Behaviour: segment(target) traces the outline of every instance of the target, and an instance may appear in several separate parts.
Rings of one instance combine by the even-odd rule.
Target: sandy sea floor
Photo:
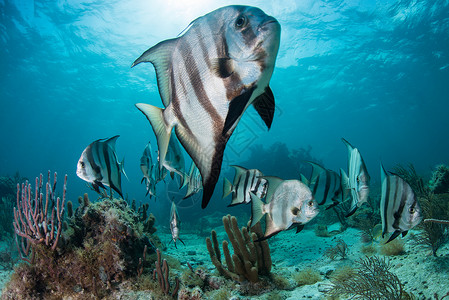
[[[360,250],[363,245],[360,237],[362,232],[354,228],[350,228],[345,231],[332,237],[317,237],[313,229],[304,229],[301,233],[297,234],[293,231],[282,232],[269,240],[273,264],[272,272],[281,275],[289,280],[291,288],[287,290],[279,291],[278,295],[283,299],[326,299],[326,292],[329,287],[330,281],[326,275],[329,271],[344,265],[351,265],[364,256]],[[419,299],[433,299],[435,292],[441,297],[449,291],[449,244],[442,246],[438,251],[438,257],[433,257],[429,248],[422,246],[417,246],[413,238],[415,232],[411,231],[404,240],[405,254],[387,257],[391,262],[393,266],[392,270],[404,285],[405,290],[414,294]],[[182,266],[187,266],[188,261],[194,268],[201,266],[207,269],[213,274],[217,273],[210,259],[205,242],[205,238],[192,234],[180,234],[186,245],[178,242],[176,250],[172,242],[164,253],[179,259]],[[321,272],[321,281],[311,285],[297,286],[293,278],[295,274],[308,267]],[[342,239],[349,247],[348,258],[332,260],[324,255],[326,249],[335,245],[338,239]],[[13,271],[0,269],[0,290],[4,287]],[[267,295],[251,296],[242,296],[232,292],[236,299],[267,299]],[[227,237],[222,226],[215,228],[219,242]],[[148,294],[139,296],[135,292],[128,297],[124,295],[119,299],[148,299]],[[159,232],[159,236],[167,245],[171,237],[168,233]],[[338,228],[338,223],[328,229]]]

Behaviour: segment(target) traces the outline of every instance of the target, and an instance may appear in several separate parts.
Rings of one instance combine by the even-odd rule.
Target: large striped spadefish
[[[177,137],[200,171],[202,179],[203,191],[202,208],[206,207],[213,193],[221,171],[224,150],[229,139],[247,107],[252,104],[269,128],[274,114],[274,97],[269,85],[279,47],[280,35],[280,24],[272,17],[268,16],[258,8],[245,6],[228,6],[216,10],[193,21],[182,36],[161,42],[143,53],[133,64],[134,66],[142,62],[151,62],[155,67],[159,91],[165,108],[161,109],[147,104],[135,104],[149,120],[158,141],[160,166],[166,166],[165,158],[173,127]]]

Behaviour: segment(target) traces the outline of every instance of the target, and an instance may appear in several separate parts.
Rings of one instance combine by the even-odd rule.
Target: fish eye
[[[299,209],[296,207],[295,207],[291,209],[293,215],[297,215],[299,213]]]
[[[309,201],[308,204],[309,207],[311,207],[315,204],[314,203],[313,201]]]
[[[85,163],[82,161],[81,160],[80,164],[83,169],[85,167]]]
[[[413,207],[409,209],[409,211],[411,214],[415,213],[415,207],[414,209]]]
[[[245,26],[247,22],[247,18],[243,15],[240,15],[236,20],[235,24],[236,28],[241,28]]]

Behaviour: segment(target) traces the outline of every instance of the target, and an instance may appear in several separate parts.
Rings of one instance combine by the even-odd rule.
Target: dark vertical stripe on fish
[[[96,177],[99,175],[100,176],[99,180],[103,179],[101,177],[101,170],[100,166],[97,165],[94,159],[92,151],[92,147],[93,146],[89,145],[87,151],[86,150],[87,158],[88,162],[93,170],[94,170]],[[98,179],[97,177],[96,179]]]
[[[385,196],[385,200],[383,210],[384,221],[383,219],[385,225],[383,235],[388,232],[389,223],[388,220],[388,206],[390,199],[390,177],[388,176],[386,176],[386,181]]]
[[[184,63],[186,70],[188,70],[190,76],[188,77],[191,85],[195,93],[197,99],[199,103],[205,110],[209,115],[214,124],[214,132],[218,135],[222,130],[221,126],[222,122],[222,117],[218,113],[208,97],[202,81],[201,75],[198,70],[198,67],[194,58],[194,54],[189,44],[183,40],[181,40],[183,44],[182,47],[183,51]]]
[[[330,176],[329,172],[326,170],[324,174],[326,175],[325,190],[324,188],[323,200],[321,204],[325,204],[325,203],[327,199],[330,188],[331,183],[330,180],[331,179]]]
[[[406,182],[400,179],[397,179],[397,182],[401,183],[397,185],[397,189],[400,190],[401,194],[399,206],[397,212],[395,212],[395,221],[393,227],[393,228],[398,229],[399,229],[399,223],[406,203],[407,197],[407,193],[405,193],[405,188],[406,190],[407,186]]]

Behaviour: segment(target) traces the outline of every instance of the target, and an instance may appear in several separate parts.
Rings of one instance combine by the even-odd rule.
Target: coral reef
[[[221,255],[216,233],[213,229],[211,233],[211,238],[206,238],[207,247],[212,261],[219,273],[227,278],[242,282],[248,280],[253,283],[259,281],[259,275],[269,275],[271,268],[271,259],[269,247],[267,241],[253,242],[263,236],[259,222],[254,228],[251,236],[246,227],[239,229],[236,218],[228,215],[223,218],[223,224],[230,241],[233,247],[234,252],[231,257],[227,241],[222,241],[222,246],[227,268],[221,263]]]
[[[334,280],[332,288],[328,293],[331,296],[339,296],[346,295],[351,297],[351,299],[411,299],[409,294],[404,291],[403,285],[395,274],[390,271],[392,265],[384,259],[374,256],[372,257],[363,258],[357,262],[358,266],[355,273],[345,279]]]
[[[29,243],[34,254],[34,259],[28,259],[29,263],[22,263],[16,270],[1,296],[7,299],[60,299],[64,297],[73,297],[79,299],[88,299],[109,297],[120,288],[124,281],[133,280],[143,273],[142,280],[147,274],[151,259],[149,254],[142,262],[142,253],[154,254],[156,248],[155,244],[160,241],[154,233],[156,229],[147,224],[154,224],[154,220],[145,223],[136,211],[130,208],[124,200],[107,198],[95,203],[90,202],[86,193],[83,198],[79,198],[79,205],[75,212],[71,211],[63,226],[65,230],[61,231],[58,226],[54,225],[56,233],[61,233],[58,243],[53,237],[49,242]],[[41,238],[36,235],[24,238],[26,240]],[[56,200],[54,211],[58,211]],[[42,207],[47,207],[44,200]],[[33,203],[33,198],[27,198]],[[19,216],[16,221],[21,222]]]
[[[449,193],[449,167],[445,165],[440,165],[438,166],[437,166],[435,171],[432,173],[432,177],[429,183],[429,186],[431,190],[434,194],[438,194]]]

